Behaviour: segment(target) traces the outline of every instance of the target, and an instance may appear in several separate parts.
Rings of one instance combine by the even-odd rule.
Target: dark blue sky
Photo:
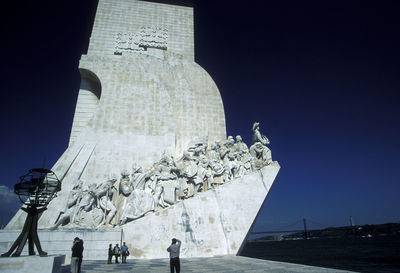
[[[400,181],[399,177],[400,127],[400,65],[400,30],[399,5],[394,1],[251,1],[242,2],[202,0],[195,4],[196,62],[208,71],[218,86],[224,102],[228,135],[241,134],[246,142],[250,142],[252,122],[261,122],[261,130],[270,140],[273,159],[279,161],[282,167],[255,226],[259,230],[280,228],[304,218],[329,226],[348,225],[351,215],[357,224],[400,222]],[[0,184],[11,188],[28,169],[46,164],[49,169],[67,147],[80,80],[78,65],[80,55],[86,50],[96,2],[92,1],[32,1],[20,2],[4,10],[1,19],[2,40],[1,119],[2,136],[0,155],[2,173]]]

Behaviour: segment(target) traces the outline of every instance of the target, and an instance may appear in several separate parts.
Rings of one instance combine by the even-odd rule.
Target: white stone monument
[[[277,162],[272,161],[268,138],[260,134],[258,122],[253,125],[253,142],[250,148],[239,138],[226,137],[225,119],[222,101],[217,87],[207,72],[194,62],[193,8],[189,6],[132,0],[99,0],[96,16],[87,54],[82,56],[80,62],[81,84],[68,148],[52,168],[62,183],[62,189],[39,219],[40,232],[69,243],[76,234],[92,238],[90,242],[97,241],[89,233],[102,235],[101,244],[91,243],[91,250],[99,254],[91,259],[105,259],[108,243],[115,243],[115,232],[119,233],[130,249],[131,258],[156,258],[167,257],[166,249],[172,236],[182,240],[181,257],[200,257],[229,254],[237,254],[261,207],[280,168]],[[10,231],[22,228],[25,215],[20,210],[5,228]],[[65,244],[62,249],[53,248],[49,253],[65,252]]]

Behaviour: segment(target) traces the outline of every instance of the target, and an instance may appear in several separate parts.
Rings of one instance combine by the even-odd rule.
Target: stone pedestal
[[[39,272],[44,273],[61,273],[61,266],[65,260],[65,255],[51,255],[46,257],[32,256],[9,257],[5,258],[0,258],[0,272],[5,273],[35,273]]]
[[[71,249],[74,237],[78,237],[84,240],[84,251],[83,255],[85,260],[107,260],[107,250],[110,243],[114,246],[116,243],[120,244],[122,234],[120,229],[93,230],[81,229],[71,229],[65,230],[61,229],[57,230],[49,230],[43,229],[37,231],[43,248],[50,255],[65,255],[65,261],[63,263],[69,264],[71,259]],[[16,239],[20,232],[20,230],[0,230],[0,253],[5,253]],[[28,255],[28,245],[26,245],[21,255]],[[0,272],[4,272],[1,269]]]

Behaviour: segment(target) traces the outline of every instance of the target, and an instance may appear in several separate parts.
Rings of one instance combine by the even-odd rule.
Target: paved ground
[[[347,271],[301,265],[257,259],[235,256],[221,256],[223,257],[203,258],[189,258],[181,259],[181,273],[204,273],[208,272],[223,273],[232,273],[247,272],[256,273],[260,272],[281,273],[343,273],[352,271]],[[148,273],[156,273],[169,272],[169,259],[153,259],[151,260],[128,260],[126,264],[107,264],[106,261],[83,261],[81,273],[95,273],[110,272],[121,273],[125,272]],[[62,267],[62,273],[70,273],[70,265]]]

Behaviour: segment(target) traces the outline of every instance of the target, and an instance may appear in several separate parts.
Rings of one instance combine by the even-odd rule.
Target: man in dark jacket
[[[83,240],[82,240],[77,237],[74,240],[72,248],[71,263],[71,273],[80,273],[81,266],[83,255],[83,251],[84,249],[83,244]]]
[[[172,241],[172,243],[167,249],[170,255],[170,272],[173,273],[174,273],[174,268],[176,271],[176,273],[180,273],[180,262],[179,258],[180,252],[181,241],[175,238],[173,238]]]
[[[109,244],[108,255],[108,262],[106,263],[111,264],[112,262],[112,258],[114,254],[113,251],[112,244]]]

